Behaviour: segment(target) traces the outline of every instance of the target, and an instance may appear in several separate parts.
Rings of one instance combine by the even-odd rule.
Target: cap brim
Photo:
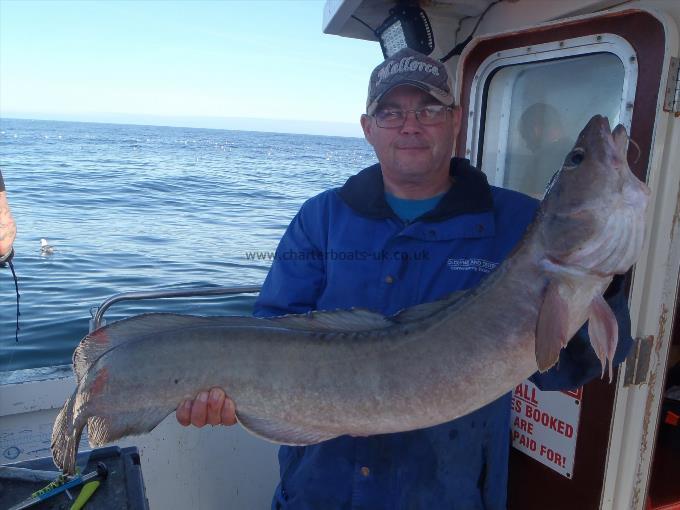
[[[366,111],[367,115],[372,115],[375,111],[379,103],[384,96],[397,87],[406,85],[415,87],[427,93],[440,102],[448,106],[453,105],[453,99],[452,95],[444,93],[443,91],[437,89],[433,90],[432,87],[417,81],[409,80],[405,80],[394,84],[389,87],[377,96],[367,107]]]

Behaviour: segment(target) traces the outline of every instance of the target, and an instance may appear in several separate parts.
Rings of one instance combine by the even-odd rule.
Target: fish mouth
[[[598,146],[600,140],[604,141],[604,161],[609,165],[619,172],[628,175],[637,184],[633,186],[635,196],[641,192],[645,200],[651,195],[651,191],[646,184],[646,183],[637,178],[630,168],[627,162],[628,145],[630,139],[625,126],[619,123],[612,131],[608,118],[601,115],[594,115],[579,135],[576,146],[594,147]],[[631,142],[636,146],[635,142]]]
[[[622,124],[618,123],[612,131],[609,120],[606,116],[598,115],[594,115],[579,135],[577,146],[583,146],[590,147],[599,145],[600,140],[604,141],[605,153],[613,166],[619,170],[627,166],[627,153],[629,137],[626,128]]]
[[[581,132],[578,138],[577,146],[585,147],[591,150],[595,147],[602,147],[605,149],[595,150],[595,153],[601,154],[600,158],[604,157],[609,163],[618,168],[622,163],[626,161],[626,152],[628,137],[624,126],[620,124],[612,131],[609,120],[606,116],[598,115],[594,115]]]
[[[581,136],[585,136],[597,134],[604,135],[603,138],[611,137],[612,133],[608,117],[604,116],[597,114],[599,115],[594,115],[586,125],[582,131]]]

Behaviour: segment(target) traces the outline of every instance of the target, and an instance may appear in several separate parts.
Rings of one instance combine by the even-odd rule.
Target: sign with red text
[[[574,455],[576,448],[576,438],[580,413],[583,388],[573,391],[541,391],[531,382],[525,381],[514,389],[512,400],[512,413],[511,418],[512,446],[568,478],[573,476]]]

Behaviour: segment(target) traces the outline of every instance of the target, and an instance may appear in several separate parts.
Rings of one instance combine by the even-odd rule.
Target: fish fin
[[[126,436],[138,435],[152,431],[161,421],[171,413],[174,409],[170,409],[166,406],[160,407],[161,406],[154,407],[151,406],[132,411],[116,411],[115,415],[102,416],[100,415],[88,417],[88,437],[90,446],[94,447],[98,447]]]
[[[544,372],[557,363],[561,349],[568,341],[568,304],[561,296],[559,292],[560,282],[550,282],[541,305],[538,317],[535,344],[535,350],[537,365],[540,372]]]
[[[120,345],[152,335],[157,335],[166,331],[198,326],[220,325],[245,326],[263,326],[263,319],[245,316],[217,316],[209,317],[168,313],[150,313],[135,316],[117,321],[96,330],[85,337],[76,348],[73,355],[73,368],[79,383],[92,365],[107,351]]]
[[[391,317],[393,321],[401,323],[410,322],[420,320],[430,316],[448,307],[461,300],[461,299],[468,291],[458,291],[450,294],[440,300],[417,305],[401,310]]]
[[[51,438],[51,451],[55,465],[65,473],[70,475],[75,473],[77,451],[84,423],[76,427],[74,423],[74,406],[77,392],[73,393],[66,402],[58,414],[53,426]]]
[[[287,424],[255,417],[242,413],[237,410],[236,415],[238,421],[247,431],[256,436],[274,443],[296,446],[303,446],[317,443],[337,437],[337,434],[330,433]]]
[[[288,315],[268,319],[284,326],[296,329],[340,330],[349,331],[364,331],[370,329],[380,329],[388,327],[394,324],[414,321],[426,318],[461,300],[468,291],[458,291],[449,294],[440,300],[408,307],[391,316],[385,316],[365,309],[355,308],[348,310],[324,311],[314,311],[304,314]]]
[[[592,300],[589,310],[588,332],[591,344],[602,366],[602,370],[601,377],[604,377],[605,369],[608,366],[609,383],[612,379],[612,362],[618,341],[618,325],[615,315],[607,303],[602,296],[598,295]]]
[[[363,331],[375,329],[382,329],[394,325],[392,320],[378,313],[359,308],[354,308],[349,310],[321,311],[313,311],[303,314],[293,314],[265,319],[273,325],[289,328],[316,331],[340,330],[345,331]]]

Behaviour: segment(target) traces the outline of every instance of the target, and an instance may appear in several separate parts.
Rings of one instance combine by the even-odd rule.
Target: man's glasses
[[[387,108],[377,110],[373,115],[379,128],[401,128],[405,123],[408,113],[413,112],[416,118],[422,125],[431,126],[443,123],[447,118],[449,112],[453,110],[451,106],[437,105],[429,105],[418,109],[406,110]]]

